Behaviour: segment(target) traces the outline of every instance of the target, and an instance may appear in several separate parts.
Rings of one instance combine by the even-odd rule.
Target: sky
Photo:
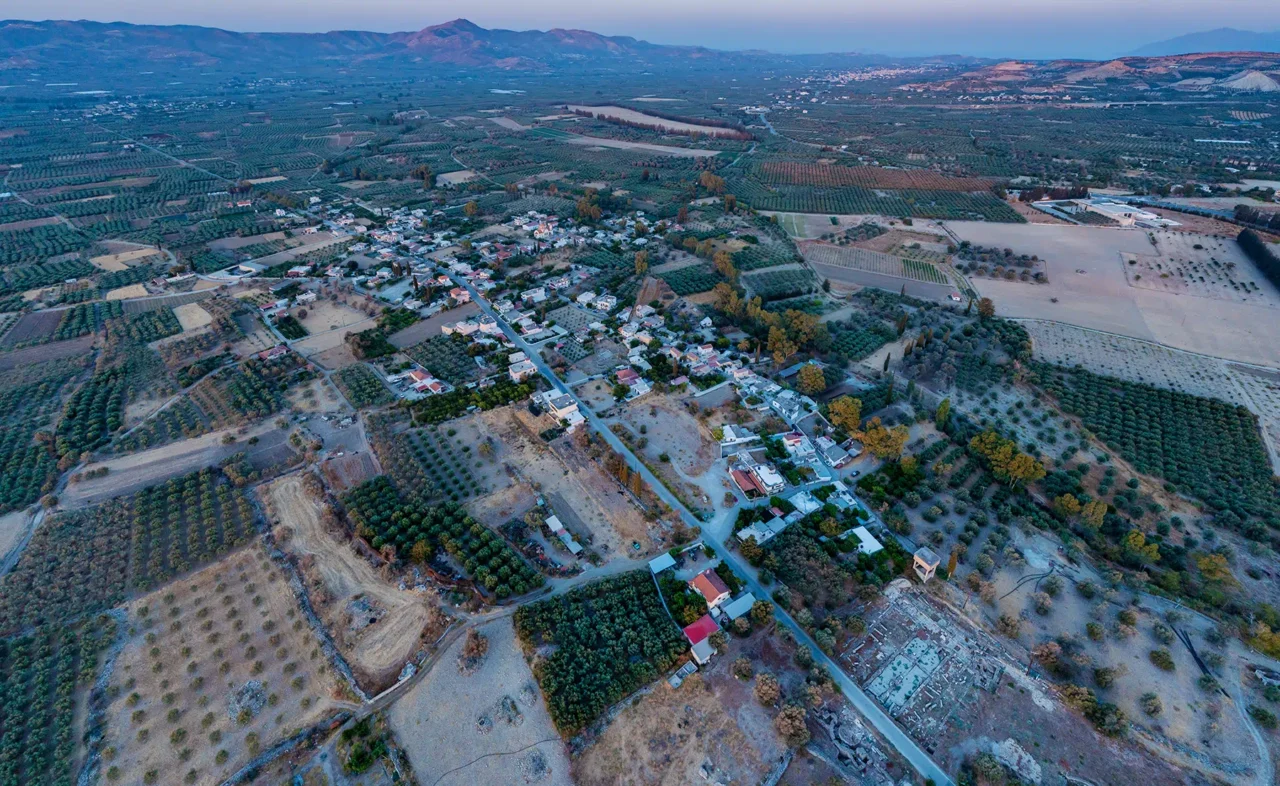
[[[414,0],[222,0],[212,4],[161,0],[0,0],[0,17],[14,19],[84,19],[152,24],[195,24],[241,31],[414,30],[462,16],[484,27],[516,29],[582,28],[610,35],[628,35],[658,43],[702,45],[722,49],[764,49],[781,53],[857,51],[902,55],[957,54],[1047,59],[1063,57],[1104,58],[1125,54],[1145,44],[1187,33],[1222,27],[1267,31],[1280,29],[1280,3],[1275,0],[892,0],[788,0],[784,4],[775,0],[608,0],[591,4],[576,0],[470,0],[466,3]]]

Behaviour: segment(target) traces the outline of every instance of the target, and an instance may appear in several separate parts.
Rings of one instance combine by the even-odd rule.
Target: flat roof
[[[662,571],[675,566],[676,560],[669,554],[663,554],[648,562],[651,573],[656,574]]]

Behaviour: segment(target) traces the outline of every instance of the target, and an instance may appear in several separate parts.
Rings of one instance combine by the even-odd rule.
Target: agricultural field
[[[1254,517],[1275,516],[1277,511],[1277,488],[1269,456],[1259,430],[1258,418],[1244,407],[1140,384],[1101,377],[1079,368],[1067,369],[1040,364],[1035,367],[1041,384],[1058,399],[1065,413],[1080,417],[1083,424],[1143,473],[1167,479],[1219,511],[1230,511],[1243,523]]]
[[[76,614],[104,610],[119,604],[131,591],[148,589],[247,542],[255,530],[253,509],[222,470],[204,469],[97,507],[61,514],[38,530],[12,572],[4,580],[0,601],[0,632],[8,632],[39,621],[64,619]]]
[[[895,338],[895,331],[879,319],[865,314],[853,313],[846,320],[826,322],[831,341],[831,351],[846,363],[861,361]]]
[[[219,784],[264,750],[291,735],[331,716],[341,684],[295,601],[285,573],[257,546],[241,549],[201,571],[133,601],[128,608],[130,635],[111,675],[111,700],[105,711],[104,749],[111,752],[101,766],[106,781]]]
[[[436,377],[457,387],[480,378],[483,371],[469,352],[470,342],[455,336],[437,335],[405,350],[405,354]]]
[[[704,264],[700,264],[681,268],[670,272],[658,274],[660,278],[679,296],[691,295],[711,290],[722,280],[710,267]]]
[[[550,645],[551,654],[535,656],[533,669],[545,696],[552,720],[561,734],[574,734],[593,722],[608,707],[672,669],[689,645],[668,615],[650,575],[643,569],[575,589],[559,597],[522,606],[515,614],[515,626],[522,648],[532,653]]]
[[[394,397],[379,375],[366,365],[359,363],[337,371],[332,378],[335,384],[351,404],[358,409],[381,406],[392,402]]]
[[[949,284],[948,275],[931,263],[856,247],[844,247],[822,243],[806,243],[801,245],[801,253],[810,264],[825,267],[849,268],[909,280],[940,284]]]
[[[6,743],[0,750],[0,770],[9,783],[36,786],[56,786],[74,782],[79,761],[77,741],[85,731],[85,718],[77,711],[94,682],[108,649],[118,634],[118,620],[104,615],[61,625],[45,625],[9,638],[0,638],[0,694],[6,699],[0,711],[0,724],[4,726]]]
[[[793,297],[811,292],[817,287],[817,282],[812,272],[807,269],[785,269],[783,270],[771,270],[743,275],[740,280],[753,296],[758,296],[767,301]]]
[[[359,486],[348,494],[344,502],[358,534],[366,538],[376,550],[388,545],[400,559],[425,564],[438,558],[446,559],[499,601],[524,594],[542,585],[544,578],[524,562],[501,537],[473,520],[453,502],[423,510],[419,506],[405,503],[386,477],[382,476]]]

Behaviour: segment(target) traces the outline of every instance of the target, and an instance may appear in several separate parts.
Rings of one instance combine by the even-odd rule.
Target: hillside
[[[1247,31],[1229,28],[1221,28],[1215,30],[1193,33],[1146,45],[1134,51],[1131,55],[1147,57],[1210,52],[1280,52],[1280,31],[1272,32],[1261,32]]]

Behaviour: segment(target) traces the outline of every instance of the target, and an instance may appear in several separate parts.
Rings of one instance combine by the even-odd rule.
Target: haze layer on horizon
[[[12,19],[82,19],[150,24],[193,24],[240,31],[319,32],[334,30],[405,31],[464,17],[484,27],[512,29],[578,28],[610,35],[627,35],[657,43],[699,45],[720,49],[763,49],[780,53],[859,51],[901,55],[963,54],[987,57],[1052,58],[1105,58],[1124,54],[1148,43],[1221,26],[1264,31],[1280,28],[1280,4],[1270,0],[1063,0],[1056,3],[1028,3],[1023,0],[900,0],[891,4],[829,0],[792,0],[786,4],[703,0],[695,5],[682,0],[586,4],[564,0],[544,0],[538,4],[508,0],[477,0],[463,5],[433,1],[365,0],[358,4],[328,0],[224,0],[215,4],[175,4],[167,0],[47,0],[37,5],[29,0],[0,0],[0,16]]]

